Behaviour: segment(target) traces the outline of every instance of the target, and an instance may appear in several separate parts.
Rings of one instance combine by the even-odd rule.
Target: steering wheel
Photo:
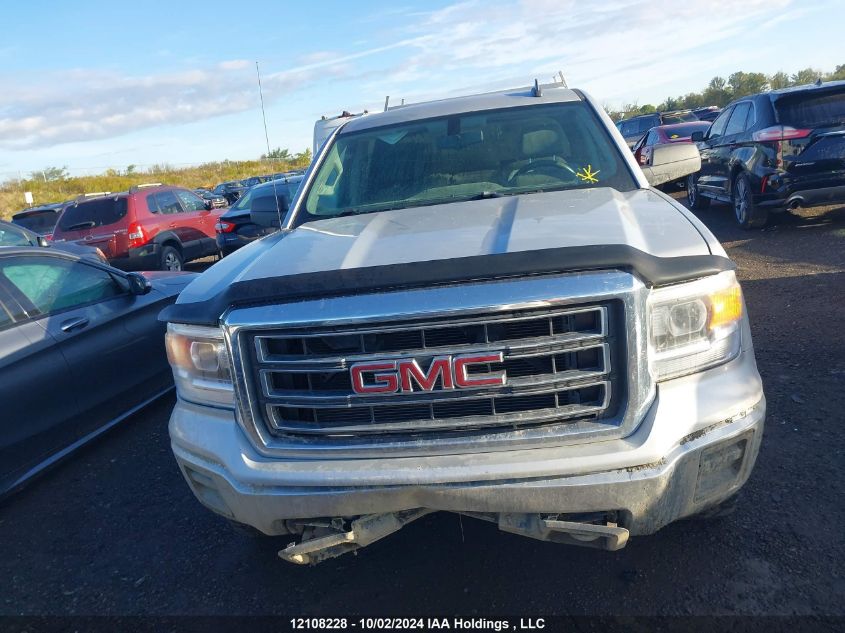
[[[566,179],[571,180],[576,178],[576,172],[561,158],[557,158],[551,159],[540,159],[526,164],[518,168],[509,178],[509,182],[514,181],[518,176],[539,172],[554,177],[558,177],[554,172],[566,174]]]

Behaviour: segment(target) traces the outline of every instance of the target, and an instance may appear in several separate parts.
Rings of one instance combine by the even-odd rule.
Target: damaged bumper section
[[[173,449],[185,478],[200,501],[217,513],[270,535],[288,535],[293,543],[279,553],[284,560],[309,565],[367,545],[434,511],[446,511],[493,522],[505,531],[543,540],[615,550],[625,546],[629,536],[650,534],[676,520],[698,514],[733,496],[747,480],[757,456],[763,432],[765,404],[758,378],[744,379],[754,360],[745,353],[725,367],[665,384],[645,418],[628,438],[530,450],[383,459],[272,459],[259,454],[239,427],[232,411],[214,410],[179,401],[169,422]],[[697,393],[712,393],[713,388],[728,396],[736,409],[725,412],[704,398],[698,404],[699,418],[690,420],[690,399]]]

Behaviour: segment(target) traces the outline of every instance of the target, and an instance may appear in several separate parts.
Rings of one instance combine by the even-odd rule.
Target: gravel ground
[[[624,550],[613,553],[543,543],[499,532],[493,525],[445,514],[429,516],[354,556],[347,556],[310,569],[291,566],[275,557],[286,539],[255,541],[232,530],[193,499],[170,454],[166,425],[173,400],[164,398],[0,506],[0,614],[284,614],[288,615],[383,614],[548,614],[814,614],[845,615],[843,465],[845,406],[845,336],[841,314],[845,304],[845,208],[819,209],[786,216],[764,231],[744,232],[733,226],[728,207],[716,205],[700,215],[739,264],[768,401],[767,427],[758,463],[735,514],[717,522],[682,521],[652,536],[634,538]]]

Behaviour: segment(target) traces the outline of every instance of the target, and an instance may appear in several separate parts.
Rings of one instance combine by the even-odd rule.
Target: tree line
[[[669,97],[658,105],[648,104],[626,103],[619,109],[605,108],[614,120],[618,120],[629,117],[653,112],[701,108],[712,106],[723,107],[735,99],[760,92],[813,83],[820,79],[824,81],[845,80],[845,64],[839,64],[832,73],[812,68],[806,68],[790,75],[782,71],[769,75],[764,73],[736,71],[726,78],[718,76],[712,78],[704,90],[676,97]]]

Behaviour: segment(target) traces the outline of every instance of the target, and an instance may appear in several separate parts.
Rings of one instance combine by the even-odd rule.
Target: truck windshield
[[[468,113],[416,121],[339,135],[318,170],[301,209],[299,223],[320,218],[439,204],[490,197],[579,188],[608,187],[623,191],[634,190],[637,185],[605,127],[587,103],[577,102]]]

